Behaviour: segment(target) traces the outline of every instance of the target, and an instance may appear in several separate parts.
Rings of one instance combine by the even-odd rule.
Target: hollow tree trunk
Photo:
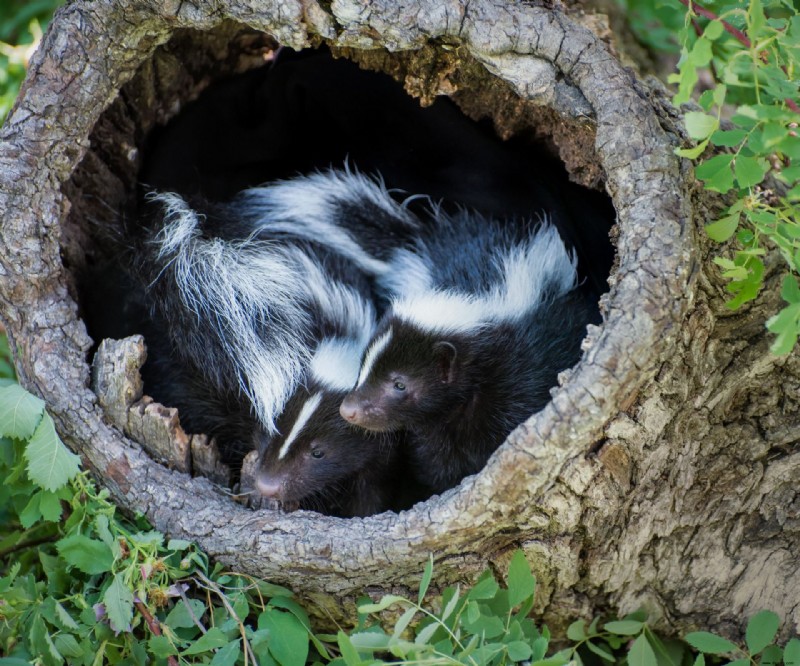
[[[434,554],[438,584],[471,579],[489,563],[503,564],[513,547],[523,546],[539,579],[539,608],[553,622],[610,609],[625,611],[644,606],[670,629],[700,625],[727,633],[738,633],[740,618],[766,607],[783,614],[787,631],[800,624],[800,496],[797,482],[800,477],[800,358],[771,358],[763,322],[772,296],[733,314],[724,308],[724,293],[699,229],[715,205],[694,186],[690,168],[672,154],[680,138],[677,115],[658,92],[637,81],[594,34],[559,9],[495,0],[332,1],[279,0],[194,3],[129,0],[101,3],[78,0],[59,12],[33,61],[22,93],[0,136],[0,210],[2,214],[0,303],[23,385],[45,398],[62,436],[126,508],[144,512],[161,531],[192,540],[228,566],[290,586],[340,618],[352,613],[354,600],[366,588],[376,593],[414,587],[430,551]],[[419,97],[450,93],[469,114],[491,114],[505,133],[533,122],[556,145],[576,180],[604,183],[618,211],[618,261],[604,305],[604,324],[590,329],[581,362],[564,377],[549,406],[515,430],[481,473],[410,511],[348,521],[311,514],[245,510],[216,492],[210,482],[164,468],[108,423],[89,384],[89,339],[75,303],[71,271],[92,250],[91,230],[131,195],[142,136],[215,76],[252,65],[277,43],[299,48],[321,39],[348,56],[396,75]],[[90,195],[101,183],[105,201]]]

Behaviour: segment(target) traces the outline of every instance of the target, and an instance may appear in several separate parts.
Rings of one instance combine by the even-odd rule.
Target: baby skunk
[[[454,220],[434,210],[440,224],[421,238],[414,252],[397,251],[394,262],[408,282],[407,295],[395,301],[378,328],[364,356],[356,387],[344,398],[339,411],[351,423],[375,432],[406,430],[418,479],[438,493],[456,485],[464,476],[478,471],[511,431],[547,403],[558,372],[577,362],[585,326],[599,318],[594,297],[577,288],[576,265],[554,227],[544,223],[533,230],[530,225],[499,222],[464,211]]]
[[[355,382],[363,349],[368,340],[329,338],[321,342],[314,355],[305,385],[297,389],[277,421],[278,435],[269,440],[261,433],[256,439],[260,451],[256,485],[263,496],[279,500],[286,509],[300,508],[343,517],[372,515],[397,506],[398,491],[407,475],[403,473],[397,442],[400,433],[388,433],[378,437],[361,429],[353,427],[340,417],[339,408],[342,398]]]
[[[381,183],[348,170],[333,170],[244,191],[227,204],[187,201],[173,193],[149,194],[146,198],[147,223],[143,233],[132,237],[137,250],[133,273],[146,285],[153,320],[165,322],[173,355],[193,368],[221,394],[237,393],[252,406],[256,419],[269,435],[276,432],[275,419],[303,376],[322,332],[349,318],[357,305],[352,295],[382,293],[377,281],[390,271],[388,260],[393,247],[409,243],[417,231],[418,220],[392,198]],[[328,289],[331,279],[350,286],[352,290]]]

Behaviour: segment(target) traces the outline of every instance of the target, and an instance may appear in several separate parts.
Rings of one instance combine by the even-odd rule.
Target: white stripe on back
[[[576,257],[567,250],[555,227],[545,224],[530,238],[510,248],[499,249],[492,259],[502,269],[502,281],[483,293],[466,293],[446,288],[432,289],[418,293],[410,293],[392,303],[392,314],[424,330],[445,333],[467,333],[488,325],[514,320],[537,308],[543,303],[568,292],[577,285]]]

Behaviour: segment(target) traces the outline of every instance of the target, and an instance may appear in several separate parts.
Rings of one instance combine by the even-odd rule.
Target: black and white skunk
[[[398,504],[400,494],[409,486],[409,474],[403,467],[401,450],[399,445],[400,433],[388,433],[377,436],[347,423],[339,415],[339,406],[345,394],[355,383],[363,350],[368,341],[368,337],[363,339],[327,338],[320,343],[312,359],[307,379],[289,400],[276,424],[280,434],[266,439],[263,433],[258,437],[259,460],[255,486],[263,496],[280,501],[284,509],[303,508],[341,517],[366,516],[390,509],[407,508]]]
[[[151,223],[138,247],[134,271],[146,286],[153,319],[164,323],[170,338],[171,353],[195,368],[219,393],[238,393],[253,406],[255,417],[268,434],[276,433],[275,419],[306,372],[316,342],[324,335],[334,335],[343,322],[357,319],[362,299],[389,295],[381,285],[392,269],[388,261],[393,247],[408,244],[417,232],[418,220],[392,198],[381,183],[354,172],[333,170],[246,190],[226,204],[190,203],[174,193],[149,194],[147,201]],[[331,280],[349,288],[330,289]]]
[[[344,398],[340,410],[346,421],[375,432],[406,430],[418,479],[438,493],[457,484],[464,476],[478,471],[511,431],[547,403],[558,372],[577,362],[586,325],[599,317],[592,291],[578,288],[575,260],[554,228],[545,222],[538,226],[496,221],[463,211],[455,220],[438,212],[439,226],[421,238],[414,251],[397,251],[395,258],[397,280],[406,279],[406,295],[395,301],[378,328],[366,352],[355,388]]]

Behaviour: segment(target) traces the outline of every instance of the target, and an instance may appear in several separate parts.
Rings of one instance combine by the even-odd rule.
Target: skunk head
[[[444,335],[425,330],[417,325],[392,316],[379,328],[365,354],[356,387],[345,396],[340,408],[340,414],[347,421],[364,429],[381,432],[397,430],[421,421],[435,418],[459,399],[463,356],[459,356],[459,348],[463,348],[461,336],[452,334]]]
[[[366,466],[379,463],[381,449],[369,434],[355,428],[341,419],[338,408],[344,393],[313,389],[299,389],[288,404],[277,424],[281,434],[272,437],[261,452],[256,480],[257,487],[263,496],[279,500],[286,505],[303,502],[324,511],[328,500],[342,490],[342,484]]]
[[[260,453],[256,484],[263,496],[279,500],[287,507],[300,502],[304,508],[313,508],[327,513],[330,506],[339,503],[338,499],[348,482],[367,466],[379,465],[384,453],[370,434],[347,423],[340,417],[338,408],[345,393],[355,383],[366,337],[333,337],[321,341],[310,364],[307,385],[298,388],[288,402],[276,424],[279,434],[269,435],[265,430],[257,436],[257,447]]]

